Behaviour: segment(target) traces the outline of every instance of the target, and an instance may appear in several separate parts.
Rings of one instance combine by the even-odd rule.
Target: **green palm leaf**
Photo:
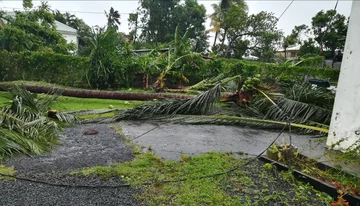
[[[124,119],[147,119],[157,115],[164,115],[187,114],[207,114],[211,113],[214,109],[217,102],[218,104],[221,94],[221,85],[219,84],[212,88],[190,99],[184,100],[168,100],[160,102],[154,102],[146,103],[137,107],[128,110],[122,111],[116,116],[114,120],[117,121]]]
[[[2,107],[0,110],[0,159],[6,158],[18,154],[26,154],[28,155],[33,154],[38,155],[51,150],[49,149],[58,143],[58,133],[60,129],[56,121],[63,121],[68,123],[72,123],[77,120],[72,116],[68,114],[64,115],[60,113],[57,113],[57,120],[48,117],[48,111],[50,108],[50,104],[56,99],[56,95],[47,95],[36,98],[36,96],[25,90],[23,86],[14,85],[10,90],[13,96],[13,99],[11,105],[7,107]]]

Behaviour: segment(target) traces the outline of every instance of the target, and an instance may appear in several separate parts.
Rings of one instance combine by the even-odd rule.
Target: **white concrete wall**
[[[339,142],[339,141],[343,141],[333,149],[345,151],[344,150],[356,146],[353,144],[360,140],[360,64],[358,60],[360,59],[360,40],[359,36],[360,32],[360,1],[356,0],[353,0],[353,3],[350,18],[349,27],[346,40],[344,54],[340,72],[339,82],[338,84],[336,96],[329,133],[327,141],[327,145],[330,146]]]
[[[78,45],[78,40],[77,35],[73,34],[64,33],[60,32],[60,34],[64,37],[68,44],[69,43],[74,43],[76,46],[77,49]]]

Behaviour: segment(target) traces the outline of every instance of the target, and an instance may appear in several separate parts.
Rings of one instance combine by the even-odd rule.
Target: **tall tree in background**
[[[170,33],[173,34],[178,25],[180,34],[184,34],[187,32],[188,37],[193,43],[193,51],[197,52],[201,52],[205,51],[208,47],[207,37],[207,32],[205,31],[206,11],[204,6],[198,4],[197,0],[185,0],[184,4],[180,4],[174,9],[172,21],[172,27],[173,31]]]
[[[226,47],[220,47],[219,50],[222,55],[229,58],[233,54],[237,58],[241,58],[245,54],[250,54],[255,52],[260,59],[270,60],[270,56],[274,56],[275,44],[281,39],[282,35],[281,31],[278,30],[276,26],[277,24],[277,19],[272,13],[264,12],[264,11],[257,14],[253,14],[249,16],[244,16],[238,15],[238,9],[233,7],[228,11],[227,18],[225,18],[225,22],[228,27],[228,31],[226,37],[228,41]]]
[[[113,29],[118,30],[118,25],[119,27],[121,23],[120,22],[120,17],[121,17],[118,11],[116,9],[115,11],[113,7],[111,7],[109,12],[108,14],[105,10],[105,12],[107,19],[107,27],[110,28],[115,28]]]
[[[133,13],[129,14],[128,22],[129,22],[128,24],[130,32],[129,31],[130,40],[135,44],[136,44],[138,28],[138,20],[139,16],[138,13]]]
[[[174,9],[178,4],[181,0],[140,0],[139,12],[142,16],[140,26],[142,29],[142,38],[147,42],[156,44],[160,43],[169,42],[172,40],[172,35],[174,33],[175,29],[172,24],[172,18]]]
[[[23,0],[23,7],[26,11],[26,9],[31,9],[33,6],[32,0]]]
[[[184,2],[180,2],[180,0],[141,0],[139,9],[138,10],[138,14],[142,17],[139,22],[136,18],[132,19],[130,26],[134,29],[136,28],[141,28],[141,34],[137,39],[139,41],[146,42],[153,45],[166,45],[174,39],[174,34],[177,26],[179,25],[179,30],[182,35],[188,30],[188,37],[192,40],[195,51],[203,51],[208,47],[207,38],[207,34],[205,30],[206,10],[204,6],[198,4],[197,0],[185,0]],[[130,33],[134,35],[134,30]]]
[[[6,50],[14,52],[27,51],[52,51],[67,54],[71,50],[75,48],[73,44],[68,45],[66,41],[57,31],[54,22],[55,21],[54,16],[51,12],[49,7],[47,3],[44,2],[37,8],[33,10],[25,12],[15,11],[15,17],[6,16],[7,23],[0,31],[0,41],[3,45],[1,46]]]
[[[336,49],[343,49],[345,42],[340,40],[346,38],[347,28],[346,16],[337,13],[336,10],[329,10],[325,12],[323,11],[318,12],[312,19],[312,31],[314,36],[315,36],[314,40],[319,44],[321,52],[324,54],[324,51],[330,51],[333,56]]]
[[[213,4],[212,6],[214,10],[214,12],[211,16],[211,25],[214,27],[210,30],[215,32],[215,37],[213,45],[214,48],[219,35],[220,33],[222,36],[221,42],[221,46],[223,47],[227,36],[227,33],[230,27],[232,22],[229,18],[233,18],[232,17],[233,14],[237,13],[238,17],[245,17],[247,14],[248,7],[244,0],[222,0],[217,4]]]
[[[303,41],[298,54],[300,56],[312,54],[310,55],[318,55],[320,51],[319,46],[318,48],[315,44],[316,42],[312,39],[314,38],[308,38],[308,40],[305,40]]]

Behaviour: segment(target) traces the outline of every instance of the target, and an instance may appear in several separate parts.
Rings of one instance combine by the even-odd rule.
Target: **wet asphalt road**
[[[122,162],[131,160],[133,156],[130,148],[124,144],[124,139],[106,124],[98,124],[96,125],[81,125],[71,128],[66,128],[61,138],[61,145],[53,149],[51,153],[36,158],[24,157],[16,158],[6,163],[7,166],[14,166],[17,176],[61,184],[90,185],[94,186],[103,185],[116,185],[123,184],[120,179],[103,180],[93,177],[76,177],[68,175],[68,173],[82,168],[100,165],[109,165],[116,162]],[[130,188],[118,188],[114,189],[104,188],[75,188],[57,187],[18,180],[16,181],[0,181],[0,206],[13,206],[59,205],[85,205],[137,205],[137,201],[132,196],[138,192]],[[95,129],[100,132],[95,135],[82,135],[86,129]]]

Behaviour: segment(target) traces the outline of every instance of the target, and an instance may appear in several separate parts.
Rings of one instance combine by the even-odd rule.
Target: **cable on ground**
[[[271,144],[267,147],[260,153],[257,156],[238,166],[223,172],[192,178],[185,178],[173,180],[167,180],[155,182],[146,182],[138,185],[143,185],[143,186],[147,185],[158,184],[165,184],[170,183],[181,182],[191,180],[198,180],[208,178],[212,178],[230,173],[231,173],[243,167],[248,165],[261,157],[261,155],[265,153],[278,139],[284,131],[288,125],[286,124],[282,129],[275,139],[271,142]],[[132,187],[131,186],[130,184],[124,184],[109,186],[111,185],[100,185],[96,186],[92,185],[75,185],[67,184],[53,183],[45,181],[40,180],[36,180],[28,178],[12,175],[0,173],[0,176],[6,177],[13,178],[17,180],[23,181],[40,184],[57,187],[78,188],[96,189],[100,189],[105,188],[112,189],[128,187]],[[155,129],[159,127],[160,126],[158,126],[154,128],[141,135],[140,136],[144,135]]]

